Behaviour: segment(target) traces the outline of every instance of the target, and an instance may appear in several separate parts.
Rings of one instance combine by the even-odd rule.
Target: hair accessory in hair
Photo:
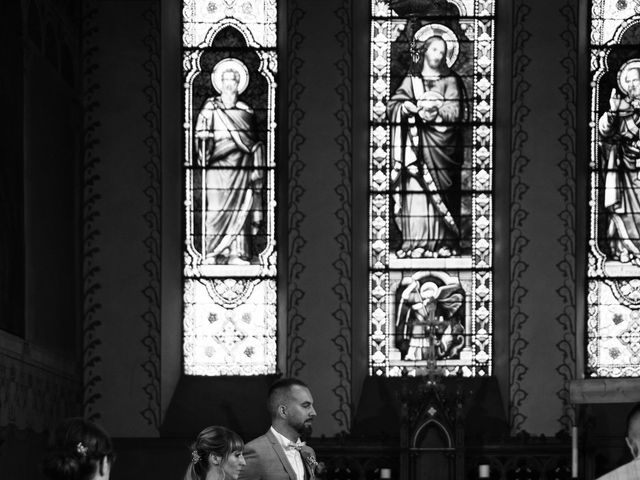
[[[87,447],[82,444],[82,442],[79,442],[76,447],[76,450],[79,455],[83,457],[86,456],[88,449]]]
[[[201,459],[200,455],[198,454],[197,450],[193,449],[191,453],[192,459],[192,463],[198,463]]]

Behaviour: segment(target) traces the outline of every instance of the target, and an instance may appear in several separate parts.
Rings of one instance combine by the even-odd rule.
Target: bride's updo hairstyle
[[[48,451],[43,461],[43,470],[47,478],[54,480],[92,480],[99,469],[109,469],[115,457],[111,439],[105,431],[95,424],[81,418],[69,418],[64,421],[54,430]],[[102,461],[106,458],[107,465]]]
[[[221,467],[231,453],[244,450],[244,443],[240,436],[233,431],[221,426],[210,426],[200,432],[190,447],[190,462],[185,474],[184,480],[204,480],[210,468],[215,467]],[[211,454],[221,459],[219,463],[211,463]]]

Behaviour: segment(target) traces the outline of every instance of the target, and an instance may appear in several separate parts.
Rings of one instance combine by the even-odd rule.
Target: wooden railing
[[[490,480],[569,480],[571,463],[570,440],[546,439],[505,438],[504,440],[483,444],[469,441],[463,449],[463,470],[465,479],[474,480],[478,479],[478,465],[490,464]],[[315,450],[318,461],[326,463],[326,471],[319,480],[379,480],[381,468],[391,468],[392,480],[413,480],[400,478],[400,463],[402,456],[409,453],[399,448],[399,439],[392,438],[376,441],[365,438],[340,437],[327,439],[312,438],[308,442]],[[115,445],[118,456],[113,472],[119,480],[136,480],[142,478],[153,478],[159,480],[181,479],[190,460],[190,452],[188,446],[192,439],[182,438],[116,438]],[[597,461],[598,451],[592,451],[581,456],[580,480],[594,480],[594,465]],[[604,471],[598,471],[599,475],[617,466],[617,457],[608,462]],[[441,480],[436,477],[416,480]]]
[[[570,443],[566,442],[549,441],[548,443],[533,443],[515,444],[507,443],[499,445],[487,445],[480,447],[468,447],[465,452],[465,467],[467,474],[466,478],[473,479],[478,479],[478,465],[483,464],[490,464],[490,480],[571,480],[571,452]]]
[[[467,479],[478,479],[478,466],[487,463],[490,467],[490,480],[571,480],[571,454],[569,442],[553,439],[529,441],[524,442],[518,439],[506,439],[504,443],[498,444],[476,446],[470,445],[463,448],[464,465],[456,465],[456,468],[462,468]],[[392,472],[392,480],[424,480],[422,479],[399,479],[401,457],[410,453],[396,446],[392,441],[376,443],[346,439],[313,441],[313,444],[319,461],[323,461],[327,467],[322,480],[379,480],[381,468],[390,468]],[[444,456],[453,454],[443,451]]]

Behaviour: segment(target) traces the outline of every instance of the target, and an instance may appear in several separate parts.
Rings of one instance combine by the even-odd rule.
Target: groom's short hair
[[[270,387],[268,391],[267,407],[272,419],[277,416],[278,407],[286,402],[292,387],[297,386],[308,388],[308,386],[301,380],[294,378],[282,378],[275,381]]]

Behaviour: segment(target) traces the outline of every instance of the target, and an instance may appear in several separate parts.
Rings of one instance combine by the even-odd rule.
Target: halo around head
[[[628,83],[626,79],[629,70],[636,69],[640,70],[640,59],[636,58],[628,61],[619,69],[617,77],[617,81],[619,89],[626,95],[629,95],[628,88]]]
[[[441,24],[434,23],[423,26],[419,29],[414,36],[414,42],[424,42],[434,36],[441,36],[446,43],[447,47],[447,55],[446,62],[448,67],[451,67],[455,62],[459,53],[459,44],[458,39],[452,30],[448,27]]]
[[[424,282],[420,287],[420,294],[423,299],[434,298],[438,296],[440,288],[433,282]]]
[[[211,74],[211,81],[214,88],[218,93],[222,93],[222,75],[225,71],[232,70],[237,72],[239,78],[238,87],[238,94],[242,94],[247,87],[249,82],[249,73],[245,64],[241,61],[235,58],[227,58],[222,60],[215,65]]]

